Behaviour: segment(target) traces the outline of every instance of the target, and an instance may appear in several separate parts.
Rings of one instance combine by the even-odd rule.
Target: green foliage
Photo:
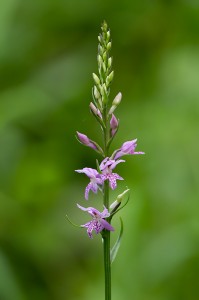
[[[199,7],[197,1],[106,1],[45,1],[5,0],[0,2],[0,190],[0,300],[63,300],[67,299],[78,300],[102,299],[103,291],[100,244],[100,238],[90,242],[81,230],[73,228],[65,219],[66,212],[77,224],[82,224],[82,215],[76,209],[76,203],[85,204],[82,194],[86,178],[75,176],[74,170],[86,166],[95,167],[95,153],[77,143],[75,137],[75,130],[83,132],[100,144],[101,137],[88,108],[92,95],[92,73],[96,71],[96,44],[101,22],[105,19],[111,27],[114,76],[111,95],[112,100],[120,90],[124,96],[116,114],[120,119],[120,127],[113,148],[132,138],[138,138],[138,149],[146,152],[145,156],[128,159],[128,166],[118,166],[118,173],[127,180],[126,184],[132,190],[128,208],[119,212],[125,222],[125,231],[119,255],[113,266],[113,300],[127,299],[144,300],[198,300],[199,254],[198,236],[199,232],[198,212],[199,208],[199,176],[198,172],[199,158],[198,126],[199,114],[199,44],[198,40],[199,22]],[[122,192],[125,188],[121,182],[118,187]],[[113,202],[117,195],[113,192],[111,196]]]
[[[118,237],[114,245],[111,250],[111,263],[113,263],[113,261],[114,261],[116,257],[121,244],[121,241],[123,233],[123,222],[121,218],[120,219],[120,232]]]

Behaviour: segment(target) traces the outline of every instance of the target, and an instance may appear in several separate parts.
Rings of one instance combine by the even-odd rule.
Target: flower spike
[[[105,299],[111,300],[111,263],[115,258],[121,243],[121,239],[123,234],[123,223],[120,217],[121,226],[119,235],[112,249],[110,247],[111,243],[111,232],[115,230],[111,223],[114,216],[126,206],[130,198],[129,190],[128,188],[122,193],[118,195],[110,206],[110,189],[114,190],[117,186],[117,180],[124,180],[121,176],[113,171],[119,163],[126,162],[121,158],[125,155],[129,155],[144,154],[144,152],[136,152],[137,142],[137,138],[123,143],[121,147],[113,152],[110,157],[110,147],[114,138],[119,128],[119,121],[114,114],[122,99],[122,95],[120,91],[111,102],[110,99],[110,87],[114,77],[114,71],[112,68],[113,59],[110,54],[112,43],[109,29],[105,20],[101,27],[102,30],[98,37],[99,42],[98,47],[97,59],[98,71],[92,74],[94,83],[92,90],[92,99],[89,105],[90,111],[92,115],[100,126],[102,132],[103,144],[103,149],[98,144],[83,133],[77,132],[77,138],[80,143],[98,152],[102,156],[101,160],[96,159],[96,169],[86,167],[74,171],[85,174],[90,179],[85,189],[85,199],[88,200],[90,191],[96,194],[98,190],[102,192],[103,210],[102,212],[93,207],[84,207],[78,204],[77,207],[90,215],[91,220],[79,227],[86,228],[89,238],[93,239],[93,231],[97,234],[101,233],[103,243],[105,279]],[[75,226],[79,226],[71,222],[67,215],[67,220]]]

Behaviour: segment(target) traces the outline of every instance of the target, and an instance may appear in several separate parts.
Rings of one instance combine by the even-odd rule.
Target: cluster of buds
[[[107,104],[110,91],[110,85],[112,81],[114,76],[114,72],[112,69],[112,57],[110,56],[110,52],[112,45],[112,43],[110,39],[110,30],[108,30],[107,25],[104,21],[101,28],[102,32],[98,37],[99,42],[98,49],[97,62],[98,60],[98,70],[99,74],[98,75],[94,73],[93,74],[94,84],[95,84],[93,88],[93,100],[97,107],[102,113],[106,104]]]

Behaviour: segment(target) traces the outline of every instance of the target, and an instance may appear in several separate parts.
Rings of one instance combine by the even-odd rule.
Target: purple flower
[[[110,185],[111,189],[115,189],[117,186],[116,180],[123,180],[123,178],[116,173],[112,173],[112,171],[116,166],[117,164],[121,162],[126,162],[123,160],[116,160],[118,161],[112,160],[108,157],[102,161],[100,165],[100,169],[102,172],[102,173],[101,177],[103,181],[108,180],[109,180],[109,187]]]
[[[125,155],[132,154],[130,155],[139,154],[146,154],[143,152],[135,152],[135,148],[137,147],[137,139],[133,139],[135,140],[128,141],[124,143],[123,144],[120,149],[116,150],[114,157],[115,161],[116,160],[122,156]]]
[[[101,213],[96,209],[92,207],[88,207],[88,208],[83,207],[78,204],[77,205],[81,210],[86,211],[92,216],[92,220],[89,222],[83,225],[80,226],[88,228],[87,229],[88,236],[93,239],[92,232],[94,229],[97,235],[99,233],[104,229],[106,229],[110,231],[114,231],[114,228],[104,219],[110,216],[110,214],[107,209],[104,205],[104,209],[102,213]]]
[[[77,130],[77,135],[78,139],[80,142],[81,143],[84,145],[89,147],[95,150],[97,150],[97,148],[95,144],[85,135],[81,133],[80,134]]]
[[[95,169],[89,168],[84,168],[80,170],[74,170],[79,173],[83,173],[85,174],[90,178],[90,182],[87,186],[85,190],[85,199],[88,200],[89,191],[91,190],[95,193],[97,193],[98,188],[99,190],[99,185],[101,185],[103,184],[103,180],[102,180],[100,175]]]

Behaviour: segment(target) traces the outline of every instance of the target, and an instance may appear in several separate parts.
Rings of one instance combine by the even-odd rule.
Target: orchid
[[[121,147],[121,148],[115,151],[114,158],[116,160],[122,156],[130,154],[132,155],[141,154],[146,154],[143,152],[135,152],[135,148],[137,147],[137,139],[133,139],[133,140],[125,142]]]
[[[97,170],[90,168],[85,168],[78,170],[74,170],[79,173],[83,173],[89,177],[90,178],[90,182],[87,186],[85,190],[85,199],[88,200],[88,198],[90,190],[91,190],[95,193],[97,193],[97,191],[100,187],[98,186],[103,184],[103,181],[100,175],[97,171]]]
[[[91,238],[93,238],[92,233],[93,229],[97,234],[99,233],[104,229],[111,231],[114,231],[114,228],[104,219],[107,218],[111,215],[110,214],[107,209],[104,205],[104,209],[102,213],[101,213],[96,209],[92,207],[88,207],[88,208],[83,207],[78,204],[77,205],[81,210],[86,211],[92,216],[92,220],[89,222],[83,225],[80,226],[82,227],[86,227],[87,229],[88,236]]]
[[[118,131],[119,127],[119,121],[113,113],[118,107],[122,99],[121,91],[118,93],[111,103],[109,98],[110,92],[110,88],[114,75],[112,68],[112,63],[113,59],[110,55],[110,51],[112,46],[110,35],[106,22],[102,23],[102,32],[98,37],[99,42],[97,59],[98,63],[98,74],[93,74],[94,85],[92,89],[92,102],[89,103],[90,111],[100,126],[102,131],[103,143],[102,147],[82,133],[77,132],[77,138],[80,143],[91,148],[101,156],[101,161],[96,159],[96,169],[86,167],[74,171],[85,174],[90,180],[85,189],[85,199],[88,200],[90,191],[96,194],[98,190],[102,192],[103,199],[103,211],[101,212],[93,207],[84,207],[78,204],[77,207],[83,211],[88,213],[92,218],[90,221],[82,225],[77,225],[69,220],[74,226],[86,228],[89,238],[93,239],[93,231],[97,234],[101,233],[103,243],[105,279],[105,300],[111,300],[111,264],[115,258],[119,249],[123,230],[123,223],[120,217],[121,226],[119,235],[111,250],[111,233],[114,229],[111,224],[112,218],[125,207],[129,200],[129,189],[127,189],[116,197],[110,206],[110,193],[109,189],[115,190],[117,186],[117,180],[124,180],[121,176],[113,171],[119,163],[126,162],[121,157],[125,155],[144,154],[144,152],[136,152],[137,142],[137,138],[123,143],[121,147],[113,152],[110,157],[110,146]],[[128,195],[127,201],[125,200]]]
[[[109,181],[109,185],[113,191],[117,187],[117,183],[116,180],[123,180],[123,178],[116,173],[112,173],[112,171],[116,166],[118,164],[122,162],[126,162],[123,160],[116,160],[118,161],[112,160],[108,157],[107,157],[101,162],[100,167],[100,171],[101,169],[102,173],[101,177],[103,181],[107,180]]]

